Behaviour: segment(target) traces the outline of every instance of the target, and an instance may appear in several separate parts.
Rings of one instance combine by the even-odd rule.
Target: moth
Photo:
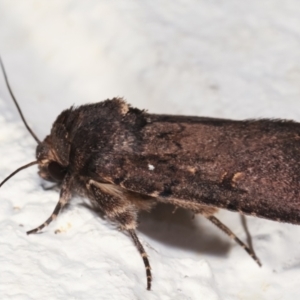
[[[192,116],[164,115],[151,114],[143,110],[132,107],[120,98],[116,98],[97,103],[66,109],[56,118],[49,135],[41,142],[27,124],[9,85],[2,61],[1,65],[8,88],[26,127],[37,142],[36,160],[16,170],[3,181],[0,186],[19,171],[33,165],[38,165],[38,174],[45,180],[57,183],[60,188],[59,200],[50,217],[40,226],[27,232],[27,234],[37,233],[52,222],[75,193],[87,198],[112,221],[117,223],[130,236],[142,258],[145,266],[147,279],[147,289],[150,290],[152,278],[148,257],[136,234],[138,212],[142,210],[150,210],[159,202],[168,203],[204,216],[245,249],[252,258],[260,265],[260,261],[251,249],[244,244],[232,231],[214,216],[219,208],[272,220],[296,224],[300,224],[300,124],[292,121],[280,120],[248,120],[240,121]]]

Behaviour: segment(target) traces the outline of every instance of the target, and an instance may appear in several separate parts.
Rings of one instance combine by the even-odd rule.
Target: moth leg
[[[250,255],[259,266],[263,266],[262,265],[260,261],[253,251],[236,236],[230,229],[215,217],[211,215],[205,215],[205,217],[218,227],[221,230],[225,233],[243,248],[244,248],[246,252]]]
[[[252,237],[249,231],[246,218],[244,214],[240,214],[240,217],[242,225],[246,234],[246,239],[248,247],[250,248],[253,253],[255,253],[252,241]]]
[[[128,232],[133,240],[143,260],[145,266],[147,279],[147,290],[150,290],[151,288],[151,284],[152,278],[151,269],[147,254],[145,251],[143,246],[139,240],[134,230],[130,229]]]
[[[133,215],[128,211],[127,212],[123,212],[119,215],[114,217],[116,221],[117,221],[121,224],[121,228],[126,230],[128,232],[131,237],[133,241],[143,260],[146,272],[147,284],[147,290],[151,289],[152,276],[151,272],[151,268],[146,251],[145,251],[143,246],[139,240],[134,229],[132,227],[132,219]]]
[[[127,231],[132,239],[143,260],[145,266],[147,279],[147,290],[151,290],[151,284],[152,280],[151,269],[147,254],[146,253],[143,246],[139,240],[135,232],[137,215],[137,209],[130,199],[128,193],[122,189],[114,185],[110,184],[106,184],[97,182],[91,179],[86,187],[92,192],[92,196],[96,201],[100,209],[105,213],[107,217],[121,225],[121,229]]]
[[[34,229],[27,232],[27,235],[36,233],[40,232],[43,228],[47,226],[56,218],[60,211],[68,202],[71,198],[72,195],[70,187],[70,176],[67,174],[64,179],[61,187],[60,196],[59,200],[53,212],[49,218],[42,224],[38,227]]]

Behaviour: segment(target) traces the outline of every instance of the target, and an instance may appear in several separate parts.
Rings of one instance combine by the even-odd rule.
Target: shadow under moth
[[[50,134],[41,142],[28,126],[10,88],[3,65],[1,60],[1,65],[8,88],[26,127],[37,142],[36,160],[18,169],[5,179],[0,186],[20,170],[36,164],[43,179],[57,183],[60,188],[59,200],[52,214],[43,224],[26,234],[37,233],[52,222],[75,194],[88,198],[94,206],[98,208],[112,221],[117,223],[132,239],[144,262],[147,279],[147,289],[150,290],[152,281],[150,264],[146,253],[136,234],[138,211],[149,210],[159,202],[169,203],[204,216],[245,249],[260,266],[260,262],[253,251],[235,236],[233,232],[214,216],[219,208],[268,219],[296,224],[300,224],[300,124],[292,121],[280,120],[247,120],[239,121],[191,116],[157,115],[132,107],[120,98],[70,108],[63,111],[54,122]]]

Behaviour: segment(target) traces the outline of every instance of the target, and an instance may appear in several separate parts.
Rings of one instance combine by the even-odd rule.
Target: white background
[[[122,1],[0,0],[0,50],[12,87],[28,121],[41,139],[49,133],[52,122],[61,111],[69,106],[99,101],[116,96],[123,96],[134,106],[154,113],[187,114],[239,119],[264,117],[300,120],[300,2],[296,0],[279,1],[257,0],[249,1],[227,0]],[[194,219],[182,209],[172,215],[172,208],[161,206],[150,214],[141,214],[138,234],[149,255],[153,273],[153,285],[151,293],[147,291],[143,263],[130,238],[83,205],[84,199],[75,199],[53,224],[37,235],[27,236],[26,231],[40,225],[51,213],[58,199],[58,191],[43,191],[35,166],[18,174],[0,190],[0,299],[206,299],[246,300],[255,299],[300,299],[300,227],[248,217],[248,223],[256,252],[264,265],[260,269],[245,252],[200,216]],[[3,81],[0,77],[0,175],[2,179],[18,167],[35,159],[35,143],[22,124]],[[238,214],[222,212],[217,216],[244,240],[246,236]]]

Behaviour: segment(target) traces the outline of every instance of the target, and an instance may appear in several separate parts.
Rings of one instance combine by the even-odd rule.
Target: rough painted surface
[[[247,4],[232,0],[226,2],[214,1],[174,1],[168,4],[160,2],[116,1],[110,3],[103,1],[16,1],[0,0],[0,50],[14,91],[30,123],[41,139],[48,133],[52,122],[61,110],[71,105],[97,101],[123,95],[132,105],[158,113],[190,114],[243,119],[260,117],[291,118],[300,121],[300,38],[300,5],[297,0],[281,1],[252,1]],[[0,190],[0,299],[235,299],[297,299],[300,295],[298,286],[300,277],[299,235],[300,227],[252,218],[247,218],[256,252],[264,265],[261,269],[237,246],[201,217],[193,218],[181,209],[172,214],[172,208],[162,206],[151,214],[143,214],[140,219],[139,235],[150,257],[153,270],[153,291],[146,292],[143,263],[130,239],[82,204],[84,200],[76,199],[44,233],[27,237],[25,232],[40,224],[50,215],[58,198],[57,191],[43,191],[34,167],[19,174]],[[36,145],[22,125],[2,80],[0,84],[0,172],[1,179],[19,166],[33,160]],[[218,217],[244,240],[245,234],[238,215],[222,211]]]

